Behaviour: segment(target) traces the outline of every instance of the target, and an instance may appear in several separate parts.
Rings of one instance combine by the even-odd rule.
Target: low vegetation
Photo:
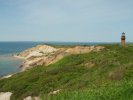
[[[34,68],[21,73],[17,74],[12,77],[8,79],[4,79],[0,80],[0,92],[5,92],[9,91],[13,93],[11,100],[20,100],[28,96],[39,96],[44,100],[133,100],[133,45],[128,45],[125,47],[123,47],[119,45],[105,45],[105,49],[99,52],[94,52],[86,54],[73,55],[69,56],[66,57],[54,64],[47,66],[38,66]],[[57,91],[55,90],[60,90],[59,93],[55,94],[49,94],[53,91]]]

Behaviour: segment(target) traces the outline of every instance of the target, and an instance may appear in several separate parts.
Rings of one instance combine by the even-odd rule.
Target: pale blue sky
[[[0,0],[0,41],[64,41],[87,42],[116,42],[120,41],[120,37],[122,32],[126,32],[127,37],[127,41],[133,42],[133,0]]]

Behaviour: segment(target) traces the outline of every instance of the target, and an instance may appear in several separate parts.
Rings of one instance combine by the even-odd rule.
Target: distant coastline
[[[13,58],[14,54],[21,52],[29,48],[33,47],[37,45],[44,44],[52,45],[53,46],[55,45],[60,46],[64,45],[65,46],[82,45],[91,46],[95,45],[108,44],[119,44],[116,42],[111,42],[113,43],[109,42],[51,42],[53,41],[49,42],[31,42],[33,41],[29,42],[31,41],[27,42],[26,41],[24,42],[0,42],[0,55],[2,55],[1,57],[5,56],[2,59],[0,58],[0,76],[4,76],[12,73],[17,72],[20,67],[22,63],[23,62],[18,61],[20,60],[16,61],[14,60],[17,58]],[[21,57],[21,58],[17,56],[14,56],[20,59],[24,59]],[[11,66],[16,66],[14,67]],[[130,41],[129,43],[131,43]]]

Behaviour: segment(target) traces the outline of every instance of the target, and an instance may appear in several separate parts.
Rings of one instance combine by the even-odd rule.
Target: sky
[[[124,32],[126,33],[126,37],[128,42],[133,42],[133,0],[0,0],[0,41],[47,41],[70,42],[118,42],[120,41],[121,33]]]

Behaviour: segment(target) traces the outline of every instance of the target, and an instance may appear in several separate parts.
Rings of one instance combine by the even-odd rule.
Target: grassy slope
[[[126,47],[122,47],[118,45],[108,45],[105,50],[95,53],[94,52],[87,54],[74,55],[68,56],[56,63],[47,67],[43,66],[39,66],[30,70],[27,71],[13,76],[12,78],[0,80],[0,90],[1,92],[5,92],[9,91],[13,92],[12,99],[13,100],[20,100],[25,97],[30,95],[35,96],[41,95],[44,100],[89,100],[87,99],[94,100],[116,100],[114,99],[121,100],[133,100],[133,45],[129,45]],[[56,95],[48,95],[48,93],[52,91],[60,89],[62,89],[60,93]],[[95,65],[93,67],[85,66],[87,63]]]

